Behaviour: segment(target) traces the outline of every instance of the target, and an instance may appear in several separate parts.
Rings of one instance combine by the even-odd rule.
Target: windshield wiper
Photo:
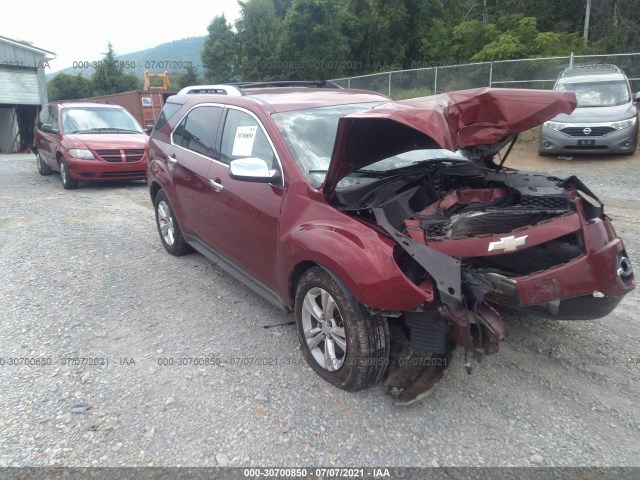
[[[100,127],[98,128],[94,128],[87,130],[83,130],[74,132],[74,133],[83,132],[116,132],[137,133],[143,133],[136,130],[118,128],[114,127]]]
[[[142,133],[141,131],[129,129],[119,128],[111,128],[111,130],[128,133]]]

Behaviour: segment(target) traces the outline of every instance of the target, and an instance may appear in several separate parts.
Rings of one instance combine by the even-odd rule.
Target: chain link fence
[[[633,93],[640,91],[640,52],[626,54],[594,55],[572,55],[567,56],[474,63],[396,71],[336,79],[332,80],[343,87],[370,90],[383,93],[395,99],[410,98],[457,90],[487,86],[493,87],[551,89],[562,70],[575,65],[594,64],[614,64],[621,68],[629,78]]]

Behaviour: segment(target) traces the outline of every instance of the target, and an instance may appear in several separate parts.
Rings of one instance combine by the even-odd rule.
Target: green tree
[[[205,40],[201,56],[202,61],[205,68],[205,75],[208,81],[215,83],[229,82],[235,79],[236,45],[236,38],[231,26],[227,21],[224,15],[215,16],[208,27],[208,35]]]
[[[119,62],[111,44],[112,43],[108,43],[108,49],[101,61],[99,61],[94,73],[91,78],[91,87],[93,96],[111,94],[139,89],[141,81],[132,74],[125,74],[122,66]]]
[[[193,65],[189,64],[185,69],[183,73],[178,74],[172,82],[171,89],[179,90],[187,86],[196,85],[200,83],[197,70]]]
[[[290,72],[286,71],[281,73],[277,66],[285,66],[278,62],[277,49],[281,26],[276,14],[273,2],[269,0],[249,0],[239,3],[241,8],[240,17],[236,24],[238,52],[238,75],[241,79],[250,81],[269,80],[279,76],[288,77]]]
[[[497,39],[499,35],[494,24],[483,24],[482,21],[474,19],[459,23],[453,30],[453,36],[454,44],[452,48],[454,59],[459,60],[468,60],[481,51],[483,47]]]
[[[91,82],[80,74],[74,75],[59,73],[47,83],[48,98],[52,101],[57,100],[65,100],[86,98],[91,96]]]
[[[283,20],[285,18],[287,11],[291,5],[292,0],[271,0],[276,15],[279,20]]]
[[[338,0],[293,0],[283,22],[279,46],[279,59],[283,64],[294,65],[289,74],[289,79],[319,79],[334,78],[344,74],[350,51],[350,43],[342,28],[350,14],[340,4]]]

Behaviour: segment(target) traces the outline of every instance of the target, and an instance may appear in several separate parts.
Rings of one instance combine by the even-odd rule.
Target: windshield
[[[630,94],[626,81],[620,80],[619,81],[572,83],[564,83],[556,85],[556,90],[575,92],[577,100],[577,107],[602,107],[622,105],[630,102]]]
[[[141,128],[133,116],[123,109],[115,108],[91,107],[83,107],[81,108],[65,108],[62,112],[62,119],[63,131],[66,133],[119,133],[143,133]]]
[[[371,109],[381,103],[360,103],[308,109],[274,114],[273,118],[281,133],[294,159],[302,173],[310,184],[317,188],[323,183],[329,166],[334,145],[339,119],[349,114]],[[339,182],[338,187],[364,183],[366,177],[379,178],[387,172],[410,166],[425,161],[437,159],[456,159],[465,160],[464,156],[447,150],[437,149],[414,150],[381,160],[354,172],[346,178]]]

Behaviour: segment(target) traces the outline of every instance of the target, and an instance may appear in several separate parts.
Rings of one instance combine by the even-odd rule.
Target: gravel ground
[[[395,407],[381,385],[353,394],[329,386],[304,364],[293,326],[262,327],[289,322],[294,318],[276,309],[197,254],[174,258],[165,252],[158,237],[145,183],[86,186],[76,191],[63,191],[58,175],[38,176],[33,155],[0,155],[0,337],[0,412],[0,466],[532,466],[640,466],[640,362],[639,293],[634,290],[608,318],[587,322],[549,321],[531,316],[507,314],[507,336],[499,354],[487,358],[471,377],[465,373],[460,350],[444,381],[428,399],[409,407]],[[639,195],[640,157],[569,160],[537,157],[533,141],[519,144],[509,165],[564,175],[575,172],[602,198],[632,258],[640,259]],[[221,365],[176,365],[184,357],[227,361]],[[46,365],[8,365],[12,358],[26,358]],[[73,358],[97,359],[74,365]]]

